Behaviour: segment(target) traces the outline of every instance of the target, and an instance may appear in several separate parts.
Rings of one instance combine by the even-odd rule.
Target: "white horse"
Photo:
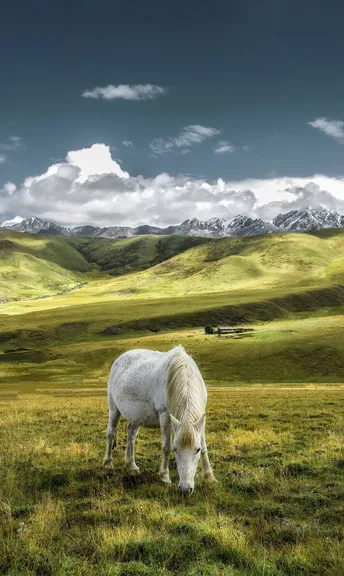
[[[175,452],[179,478],[179,490],[184,494],[191,494],[194,489],[194,479],[199,460],[201,456],[204,476],[211,480],[215,480],[209,461],[205,437],[205,411],[207,399],[207,391],[201,374],[195,362],[180,345],[165,353],[143,349],[132,350],[121,355],[112,365],[108,382],[109,420],[107,430],[107,444],[104,465],[111,465],[112,450],[116,445],[116,430],[121,414],[129,423],[125,462],[130,471],[138,473],[139,469],[134,460],[134,442],[140,427],[156,428],[160,427],[162,436],[162,459],[160,474],[163,482],[170,483],[168,463],[171,449],[171,432],[174,432],[173,448]]]

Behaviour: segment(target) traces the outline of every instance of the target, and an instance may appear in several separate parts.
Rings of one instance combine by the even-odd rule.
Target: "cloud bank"
[[[118,86],[110,85],[103,87],[96,87],[92,90],[86,90],[82,93],[82,97],[92,99],[119,100],[119,99],[132,101],[147,100],[153,100],[166,93],[166,89],[160,86],[149,84],[142,85],[119,85]]]
[[[12,182],[6,183],[0,192],[0,213],[2,221],[8,215],[35,216],[69,226],[85,224],[134,226],[144,223],[162,226],[179,223],[187,218],[207,219],[211,217],[222,217],[228,219],[239,214],[270,219],[280,213],[295,209],[320,206],[344,213],[344,178],[332,178],[321,175],[315,175],[309,178],[290,178],[248,179],[241,181],[225,181],[220,178],[213,182],[182,176],[173,176],[163,173],[153,178],[146,178],[142,176],[130,176],[111,156],[110,148],[104,144],[95,144],[89,148],[68,152],[65,161],[51,165],[44,174],[28,178],[18,187]]]

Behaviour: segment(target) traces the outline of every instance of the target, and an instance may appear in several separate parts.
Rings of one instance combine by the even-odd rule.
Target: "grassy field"
[[[252,575],[257,576],[344,575],[344,425],[344,233],[327,231],[311,235],[276,235],[263,238],[223,240],[146,238],[113,241],[72,238],[68,239],[23,235],[1,231],[0,287],[7,298],[26,298],[1,304],[0,315],[0,575],[13,576],[173,576]],[[142,473],[133,479],[123,469],[126,425],[121,422],[113,471],[102,469],[107,419],[106,386],[110,365],[119,354],[133,347],[166,350],[181,342],[201,369],[209,390],[207,433],[210,458],[220,484],[210,487],[199,476],[193,496],[182,500],[176,489],[177,476],[173,458],[171,465],[172,487],[166,488],[158,479],[161,440],[158,431],[140,430],[137,446],[137,457]],[[232,336],[204,335],[204,324],[243,324],[253,331]],[[82,288],[59,295],[53,293],[72,289],[84,281]]]
[[[38,394],[2,394],[0,405],[1,476],[0,501],[0,573],[13,576],[42,575],[187,575],[191,576],[236,575],[336,575],[344,573],[343,515],[344,509],[344,437],[344,386],[310,386],[283,387],[210,388],[207,433],[210,456],[219,484],[212,488],[197,477],[194,496],[182,500],[176,489],[177,475],[173,460],[171,466],[172,487],[161,485],[157,474],[160,456],[160,437],[157,431],[141,430],[137,443],[137,459],[141,468],[141,476],[129,478],[123,467],[126,427],[120,423],[113,471],[101,468],[106,424],[106,390],[86,389],[47,390]]]

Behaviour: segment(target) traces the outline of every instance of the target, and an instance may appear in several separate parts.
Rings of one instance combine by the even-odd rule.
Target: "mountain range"
[[[127,237],[132,237],[150,234],[155,235],[178,235],[208,237],[213,238],[255,236],[275,232],[308,232],[328,228],[344,228],[344,216],[336,212],[320,208],[309,208],[302,210],[293,210],[285,214],[279,214],[271,222],[239,215],[228,221],[221,218],[214,218],[204,221],[195,218],[186,220],[180,224],[162,228],[146,225],[135,227],[118,226],[100,227],[89,225],[68,228],[49,221],[44,221],[36,217],[24,218],[18,216],[13,219],[3,222],[1,226],[19,232],[64,236],[79,236],[112,238]]]

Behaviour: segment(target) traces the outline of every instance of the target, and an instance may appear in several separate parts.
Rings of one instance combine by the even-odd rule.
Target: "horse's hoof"
[[[171,485],[172,483],[169,477],[161,475],[161,480],[164,484]]]
[[[103,466],[106,468],[111,469],[113,468],[112,461],[109,459],[105,458],[103,461]]]
[[[204,477],[206,481],[207,481],[214,484],[218,484],[218,481],[213,474],[209,475],[208,475]]]
[[[133,465],[128,466],[128,472],[132,474],[133,475],[138,475],[140,474],[140,470],[138,466],[135,464],[131,464]]]

